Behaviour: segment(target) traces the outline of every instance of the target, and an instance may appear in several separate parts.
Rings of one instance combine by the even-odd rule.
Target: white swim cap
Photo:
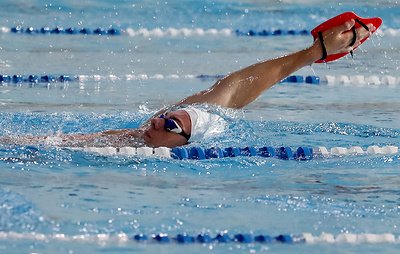
[[[199,141],[206,138],[210,138],[222,133],[225,131],[226,121],[221,117],[215,114],[209,113],[198,109],[193,107],[184,108],[180,109],[185,111],[189,114],[191,122],[191,134],[190,141]]]

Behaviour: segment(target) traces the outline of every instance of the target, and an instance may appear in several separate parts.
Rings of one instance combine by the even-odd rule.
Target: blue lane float
[[[100,27],[95,29],[84,28],[78,29],[71,27],[65,29],[62,27],[56,27],[52,29],[52,28],[46,26],[39,29],[37,29],[33,27],[29,27],[25,29],[20,26],[15,27],[11,28],[11,32],[13,33],[20,34],[32,34],[30,35],[39,34],[65,34],[74,35],[78,34],[91,35],[91,34],[96,35],[121,35],[121,30],[119,29],[114,28],[108,29],[109,30]]]
[[[229,243],[233,242],[240,243],[262,243],[266,244],[277,243],[301,243],[305,242],[305,238],[301,236],[297,237],[285,234],[277,235],[279,236],[259,235],[254,236],[251,234],[237,234],[232,237],[225,233],[221,233],[213,237],[208,234],[199,234],[196,236],[192,236],[185,234],[180,234],[171,237],[166,234],[157,234],[149,236],[142,234],[138,234],[130,238],[138,242],[170,243],[188,244],[189,243],[198,243],[202,244],[206,243]]]
[[[66,82],[70,82],[77,81],[79,80],[77,76],[71,77],[68,75],[52,76],[46,75],[42,76],[34,75],[20,75],[16,74],[11,76],[7,75],[0,75],[0,83],[16,83],[14,84],[21,83],[45,83]]]
[[[283,147],[276,149],[269,147],[263,147],[258,149],[254,147],[247,147],[243,148],[235,147],[230,147],[223,149],[216,147],[205,149],[201,147],[193,147],[189,148],[181,147],[173,148],[170,152],[172,158],[181,160],[186,159],[202,160],[206,159],[221,158],[228,157],[249,156],[276,157],[283,159],[312,159],[312,154],[308,154],[308,157],[304,156],[304,153],[299,155],[293,151],[288,147]],[[308,151],[313,150],[310,148],[299,148],[299,149]]]
[[[259,31],[252,30],[244,31],[240,30],[236,30],[235,33],[236,36],[273,36],[292,35],[309,35],[311,34],[310,31],[306,30],[282,30],[284,29],[268,30],[264,29]]]
[[[320,78],[317,76],[307,76],[305,80],[305,83],[312,84],[317,84],[317,86],[320,82]]]

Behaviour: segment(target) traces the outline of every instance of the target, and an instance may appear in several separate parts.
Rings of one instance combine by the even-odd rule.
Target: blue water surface
[[[20,145],[0,144],[0,250],[6,253],[256,253],[264,252],[281,253],[394,253],[398,247],[400,202],[399,154],[383,155],[330,156],[301,161],[256,156],[201,160],[179,160],[164,158],[114,155],[110,156],[57,146]],[[0,34],[0,74],[15,75],[87,75],[91,77],[88,81],[45,83],[0,83],[0,135],[50,135],[58,133],[89,133],[109,129],[136,128],[160,108],[211,86],[217,79],[184,78],[188,75],[224,75],[254,63],[302,49],[312,44],[312,36],[235,36],[235,31],[286,29],[309,30],[329,18],[346,11],[353,11],[364,17],[380,16],[383,20],[381,34],[375,35],[355,51],[355,58],[346,57],[336,62],[307,67],[295,73],[302,76],[349,75],[399,77],[399,42],[400,16],[399,5],[393,1],[266,1],[262,2],[246,1],[102,1],[1,1],[0,6],[0,28],[35,27],[115,28],[123,30],[156,29],[230,29],[232,35],[124,35],[116,36],[12,33],[5,30]],[[188,145],[206,147],[255,146],[324,147],[378,146],[399,145],[400,122],[398,116],[400,90],[397,85],[353,84],[314,85],[281,83],[272,88],[251,104],[239,111],[218,109],[229,124],[227,131],[220,137]],[[323,234],[393,234],[397,243],[317,243],[273,244],[257,243],[162,244],[151,242],[138,242],[133,239],[136,234],[167,234],[172,237],[185,233],[192,236],[227,234],[231,237],[239,233],[300,236],[307,232],[317,237]],[[126,80],[127,75],[145,74],[150,78]],[[173,74],[180,78],[166,78]]]

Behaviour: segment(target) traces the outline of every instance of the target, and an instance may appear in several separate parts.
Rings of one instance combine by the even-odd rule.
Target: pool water
[[[216,81],[214,75],[224,75],[259,61],[283,55],[309,46],[313,40],[310,35],[256,36],[237,36],[235,31],[290,30],[310,30],[327,19],[343,12],[352,11],[363,17],[379,16],[384,20],[380,31],[355,51],[354,59],[348,57],[329,64],[315,64],[294,73],[301,76],[320,76],[321,84],[291,83],[278,84],[242,110],[218,109],[230,125],[228,130],[220,137],[188,145],[206,147],[301,147],[340,147],[399,146],[400,122],[398,116],[400,89],[399,51],[400,7],[395,1],[310,1],[172,1],[165,2],[97,1],[3,1],[0,5],[0,71],[6,75],[70,76],[71,82],[0,83],[0,135],[46,135],[60,133],[89,133],[108,129],[135,128],[160,108],[210,86]],[[400,205],[400,154],[327,156],[301,161],[256,156],[190,160],[140,156],[104,155],[56,146],[21,146],[0,144],[0,252],[11,253],[250,253],[256,252],[291,253],[393,253],[398,249]],[[191,243],[183,244],[133,240],[137,234],[152,235],[167,234],[171,239],[181,233],[193,236],[227,234],[231,239],[237,234],[268,235],[272,236],[289,235],[300,241],[293,243]],[[122,35],[44,34],[13,33],[10,29],[18,26],[25,28],[59,27],[120,29]],[[328,74],[337,78],[341,75],[398,79],[393,83],[334,82],[327,84],[322,81]],[[375,236],[367,241],[368,233]],[[82,75],[79,81],[72,77]],[[197,78],[208,74],[210,78]]]

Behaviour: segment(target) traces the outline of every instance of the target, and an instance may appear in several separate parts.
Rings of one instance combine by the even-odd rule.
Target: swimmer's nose
[[[165,121],[163,118],[155,118],[153,119],[152,119],[151,123],[152,127],[156,130],[160,130],[164,129]]]

